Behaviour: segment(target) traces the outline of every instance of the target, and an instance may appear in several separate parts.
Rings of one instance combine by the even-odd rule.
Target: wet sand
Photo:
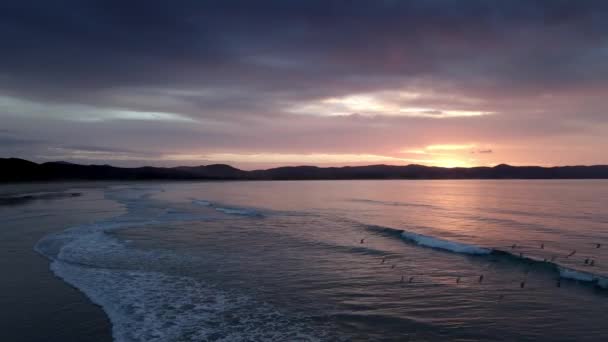
[[[0,185],[0,192],[2,196],[33,192],[60,191],[84,186],[93,188],[69,191],[83,192],[82,196],[66,197],[56,196],[16,204],[0,206],[0,268],[3,274],[0,284],[0,341],[112,341],[111,326],[105,313],[82,293],[53,275],[49,268],[49,260],[35,252],[33,248],[42,237],[50,233],[63,230],[68,227],[113,215],[119,208],[109,201],[102,200],[101,191],[93,189],[107,184],[88,184],[76,183],[56,184],[32,184]],[[44,225],[39,224],[43,217]]]

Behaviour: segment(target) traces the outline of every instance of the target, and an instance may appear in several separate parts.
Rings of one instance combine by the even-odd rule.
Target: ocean
[[[27,283],[48,289],[41,297],[64,298],[69,292],[71,307],[57,300],[41,304],[34,300],[13,300],[13,305],[2,305],[5,340],[51,340],[48,330],[70,331],[72,335],[54,331],[66,341],[83,334],[83,340],[154,341],[608,341],[608,180],[388,180],[384,181],[156,182],[63,185],[64,189],[33,193],[26,201],[0,206],[1,234],[5,280],[19,274],[11,287],[4,281],[4,297],[29,298]],[[36,336],[36,331],[57,304],[62,318]],[[31,190],[12,185],[11,196],[23,196]],[[32,327],[25,339],[15,327]],[[79,195],[54,197],[47,194],[67,192]]]

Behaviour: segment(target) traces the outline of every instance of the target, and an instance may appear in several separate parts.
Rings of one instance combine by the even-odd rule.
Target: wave
[[[120,202],[126,209],[126,213],[110,219],[67,229],[61,232],[48,235],[36,244],[35,251],[51,259],[51,269],[55,275],[80,290],[93,302],[101,306],[111,320],[114,341],[199,341],[204,340],[227,341],[276,340],[291,340],[295,336],[307,341],[326,339],[330,329],[314,329],[315,324],[304,318],[286,313],[272,305],[237,291],[217,287],[201,279],[175,274],[171,271],[194,262],[192,257],[185,258],[169,251],[155,250],[141,250],[118,238],[113,232],[121,229],[147,226],[170,222],[180,222],[190,213],[169,209],[150,199],[150,189],[122,190],[107,192],[107,197]]]
[[[204,200],[198,200],[194,199],[193,198],[192,203],[198,206],[200,206],[207,207],[212,206],[212,203],[208,201]]]
[[[486,248],[464,243],[452,241],[431,236],[416,233],[400,229],[371,225],[367,225],[367,229],[381,234],[395,236],[407,241],[426,247],[443,250],[455,253],[477,255],[486,255],[491,253],[493,249]]]
[[[216,207],[215,210],[219,211],[226,214],[231,215],[249,216],[254,217],[263,217],[264,215],[257,211],[252,209],[234,208],[229,208],[231,207],[226,208],[222,207]]]
[[[366,199],[352,199],[349,201],[354,202],[367,203],[372,204],[390,206],[416,207],[420,207],[433,208],[438,209],[439,207],[433,205],[420,203],[401,202],[393,201],[385,201]]]
[[[476,255],[486,255],[491,253],[492,249],[467,244],[438,238],[415,233],[404,231],[401,234],[402,238],[415,242],[417,244],[428,247],[445,250],[456,253]]]
[[[254,217],[264,217],[264,214],[258,210],[250,208],[235,207],[225,206],[221,204],[205,200],[193,199],[192,202],[194,205],[212,208],[219,212],[229,215],[245,216]]]
[[[399,229],[370,225],[366,228],[377,233],[397,237],[416,244],[422,246],[454,253],[476,256],[493,256],[507,258],[515,262],[523,262],[529,265],[533,265],[551,268],[558,273],[561,278],[574,280],[588,283],[602,289],[608,289],[608,277],[567,267],[555,262],[544,259],[542,260],[527,256],[513,253],[509,251],[489,247],[485,247],[453,241],[421,234]]]
[[[561,278],[574,280],[579,281],[587,282],[593,284],[599,288],[608,289],[608,277],[601,276],[591,273],[583,271],[573,269],[561,266],[557,266],[559,273]]]
[[[14,206],[21,205],[38,200],[49,200],[69,198],[74,197],[78,197],[82,195],[80,192],[37,192],[35,193],[28,193],[16,195],[4,196],[0,196],[0,206]]]
[[[259,302],[248,296],[221,289],[189,277],[167,275],[162,273],[131,270],[115,270],[99,268],[83,267],[64,262],[54,261],[50,267],[55,275],[84,292],[93,302],[101,306],[108,315],[113,327],[113,338],[117,341],[204,341],[209,340],[228,341],[277,340],[289,340],[293,335],[307,341],[321,339],[306,326],[306,321],[283,315],[271,305]]]

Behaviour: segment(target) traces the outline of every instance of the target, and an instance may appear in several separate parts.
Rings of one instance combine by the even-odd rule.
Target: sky
[[[225,163],[248,170],[283,165],[341,166],[374,164],[454,166],[531,165],[608,165],[608,1],[523,0],[301,1],[167,1],[64,0],[48,1],[8,0],[0,2],[0,157],[18,157],[40,162],[60,160],[88,164],[175,166]]]

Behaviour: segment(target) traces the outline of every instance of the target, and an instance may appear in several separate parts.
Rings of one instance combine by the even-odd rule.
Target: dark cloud
[[[601,1],[373,1],[316,1],[296,2],[274,1],[181,1],[177,4],[169,1],[74,1],[45,2],[33,1],[8,1],[0,5],[0,38],[3,42],[3,57],[0,61],[1,86],[8,92],[59,99],[112,102],[106,96],[113,91],[126,88],[201,89],[240,89],[246,102],[255,104],[251,91],[258,100],[274,95],[296,98],[375,89],[379,86],[391,87],[418,78],[446,81],[472,87],[514,85],[526,89],[604,83],[607,78],[606,58],[608,3]],[[208,100],[212,107],[229,107],[230,103]]]

